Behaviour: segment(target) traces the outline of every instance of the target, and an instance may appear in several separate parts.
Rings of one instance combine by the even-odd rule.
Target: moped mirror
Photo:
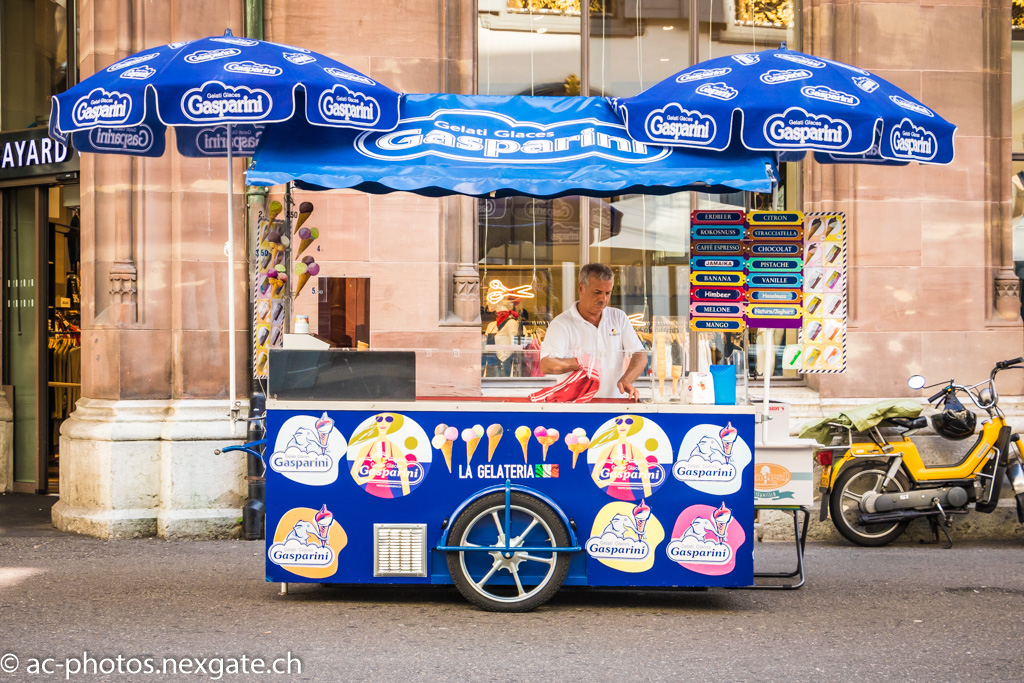
[[[924,377],[920,375],[912,375],[908,380],[908,385],[911,389],[918,390],[924,387],[926,383],[926,381]]]

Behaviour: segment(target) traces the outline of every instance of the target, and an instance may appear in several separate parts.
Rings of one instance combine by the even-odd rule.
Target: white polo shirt
[[[581,316],[575,301],[570,309],[556,316],[550,324],[542,345],[541,356],[562,359],[574,358],[578,349],[595,357],[600,361],[601,383],[596,398],[626,398],[625,394],[618,391],[617,384],[622,375],[629,357],[637,351],[644,351],[644,347],[623,310],[608,307],[603,310],[601,319],[596,327]],[[570,373],[556,376],[556,381],[560,381]]]

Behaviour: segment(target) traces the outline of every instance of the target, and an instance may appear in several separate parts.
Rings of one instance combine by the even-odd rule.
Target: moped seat
[[[896,426],[909,431],[926,427],[929,424],[926,416],[920,416],[915,418],[895,417],[888,418],[887,421]]]

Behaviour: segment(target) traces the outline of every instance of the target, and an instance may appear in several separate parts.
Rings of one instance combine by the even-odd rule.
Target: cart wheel
[[[467,600],[488,611],[521,612],[532,610],[550,599],[562,584],[566,576],[570,562],[569,553],[548,551],[514,552],[507,556],[501,551],[449,551],[446,562],[454,584]],[[528,494],[513,492],[511,498],[510,530],[512,547],[565,547],[569,545],[569,534],[559,515],[548,505]],[[474,501],[454,520],[449,535],[449,544],[474,547],[505,547],[505,492],[496,492]]]

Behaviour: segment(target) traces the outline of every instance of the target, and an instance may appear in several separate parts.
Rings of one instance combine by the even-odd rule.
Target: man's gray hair
[[[600,263],[591,263],[585,265],[580,269],[579,276],[579,284],[585,287],[589,286],[591,279],[598,279],[606,281],[614,279],[614,272],[607,266]]]

